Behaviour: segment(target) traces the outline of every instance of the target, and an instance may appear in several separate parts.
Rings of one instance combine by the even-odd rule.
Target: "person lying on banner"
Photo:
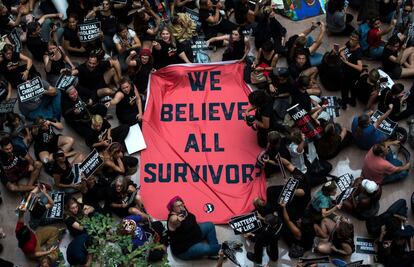
[[[183,260],[191,260],[201,258],[206,256],[212,259],[218,259],[218,253],[221,247],[217,240],[215,227],[213,223],[209,222],[201,223],[197,223],[195,215],[188,211],[181,197],[175,196],[168,202],[167,207],[169,213],[167,223],[167,228],[170,239],[171,252],[177,257]]]
[[[245,111],[245,119],[247,124],[257,131],[257,138],[259,146],[266,147],[267,143],[267,136],[268,132],[273,130],[277,130],[285,134],[287,131],[286,127],[276,122],[273,118],[273,103],[271,97],[267,95],[264,91],[257,90],[250,93],[248,97],[251,106]],[[250,115],[250,111],[256,110],[254,115]]]
[[[344,200],[343,203],[342,209],[352,214],[358,218],[364,220],[373,216],[377,215],[380,208],[380,200],[382,193],[382,187],[373,181],[360,177],[354,180],[352,187],[355,188],[351,196]]]

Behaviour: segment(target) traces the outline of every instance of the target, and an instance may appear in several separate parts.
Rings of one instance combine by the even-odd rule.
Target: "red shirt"
[[[29,241],[27,241],[21,249],[26,254],[34,254],[35,252],[36,247],[37,243],[37,239],[33,231],[29,230],[31,236]],[[18,222],[16,226],[15,232],[16,234],[25,226],[24,223],[20,222]]]
[[[382,41],[381,36],[377,34],[379,33],[377,32],[381,31],[377,28],[372,28],[368,33],[367,40],[368,44],[372,47],[379,47],[381,45]]]
[[[370,180],[374,181],[378,184],[382,184],[384,177],[393,173],[399,168],[395,166],[391,163],[385,159],[379,156],[374,155],[373,153],[373,149],[371,148],[368,152],[365,158],[363,165],[362,172],[362,176]]]

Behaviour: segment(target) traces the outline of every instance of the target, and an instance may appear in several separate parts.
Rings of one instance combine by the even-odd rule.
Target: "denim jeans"
[[[215,228],[214,224],[210,222],[200,223],[199,226],[201,230],[203,240],[207,240],[207,243],[203,242],[200,242],[193,245],[185,252],[175,256],[183,260],[190,260],[200,258],[204,256],[213,256],[217,255],[221,247],[217,240]]]
[[[408,177],[408,171],[406,170],[398,172],[385,176],[382,183],[383,185],[386,184],[396,182],[405,178]],[[402,166],[402,162],[394,157],[393,153],[391,152],[389,152],[386,156],[386,160],[397,167]]]
[[[310,62],[311,66],[317,66],[321,64],[323,58],[323,54],[316,52],[310,55]],[[306,41],[305,47],[310,47],[314,42],[314,40],[312,36],[308,36],[307,39],[307,43]]]
[[[385,46],[380,46],[378,47],[370,47],[368,50],[368,56],[374,59],[380,59],[383,53],[384,47]]]

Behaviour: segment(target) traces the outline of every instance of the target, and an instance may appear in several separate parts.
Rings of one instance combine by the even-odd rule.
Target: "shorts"
[[[46,144],[44,143],[35,143],[34,146],[35,154],[38,159],[38,157],[39,153],[45,151],[51,153],[55,153],[59,149],[58,144],[58,140],[60,135],[55,135],[50,141],[50,142]]]

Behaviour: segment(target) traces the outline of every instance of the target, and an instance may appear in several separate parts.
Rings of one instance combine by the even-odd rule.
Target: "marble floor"
[[[0,257],[13,262],[18,266],[27,267],[32,266],[36,266],[35,262],[28,260],[17,246],[17,242],[14,233],[15,224],[17,219],[15,212],[18,201],[17,196],[6,191],[4,187],[0,184],[0,189],[3,196],[3,203],[0,207],[0,225],[4,230],[7,236],[0,242],[5,247]],[[360,173],[365,152],[360,150],[356,147],[352,146],[341,152],[339,156],[330,161],[334,167],[332,174],[336,175],[340,175],[348,172],[358,177]],[[380,212],[384,211],[391,203],[400,198],[405,198],[408,202],[414,189],[414,176],[411,169],[410,174],[406,180],[393,184],[384,187],[381,202],[381,207]],[[244,242],[243,252],[236,255],[242,267],[253,266],[252,262],[248,261],[245,256],[246,251],[253,251],[253,245],[239,236],[235,237],[229,227],[224,225],[217,225],[216,228],[219,241],[234,239],[239,239]],[[288,36],[301,32],[310,25],[311,21],[324,21],[324,16],[317,17],[297,22],[291,21],[285,18],[278,16],[279,21],[288,29]],[[209,260],[202,260],[186,262],[179,260],[168,253],[169,265],[176,267],[204,266],[208,267],[216,266],[216,262]],[[292,261],[289,257],[287,247],[281,240],[279,243],[279,252],[280,258],[278,262],[269,262],[269,266],[296,266],[296,261]],[[341,112],[341,116],[335,120],[349,129],[353,117],[362,112],[362,106],[360,104],[355,108],[349,107],[345,112]],[[346,42],[346,38],[326,36],[320,49],[321,53],[332,49],[334,42],[342,45]],[[364,222],[352,218],[354,223],[356,236],[366,237],[367,234]],[[353,261],[362,259],[367,264],[373,264],[374,260],[372,256],[354,253],[347,261]],[[223,49],[219,49],[216,53],[209,53],[213,61],[220,61]],[[86,148],[83,141],[75,142],[75,149],[86,152]],[[69,236],[67,233],[65,238],[61,244],[60,248],[63,254],[69,241]],[[273,185],[282,183],[280,177],[277,176],[269,180],[269,184]],[[413,81],[409,80],[401,80],[407,91],[411,86]],[[69,128],[65,128],[64,133],[77,137],[76,140],[82,140]],[[411,208],[410,206],[408,223],[414,224]],[[370,67],[377,66],[379,62],[367,61],[363,64],[368,64]],[[339,92],[324,92],[324,95],[335,95],[339,96]],[[51,178],[43,173],[40,180],[46,181]],[[223,266],[234,266],[228,259]],[[286,64],[282,58],[277,65],[282,66]],[[132,178],[139,183],[139,173]],[[263,264],[268,262],[267,256],[264,256]],[[111,120],[112,125],[116,125],[116,120]],[[401,125],[406,127],[406,123],[402,121]],[[310,252],[305,255],[311,258]],[[110,111],[114,114],[114,109]]]

